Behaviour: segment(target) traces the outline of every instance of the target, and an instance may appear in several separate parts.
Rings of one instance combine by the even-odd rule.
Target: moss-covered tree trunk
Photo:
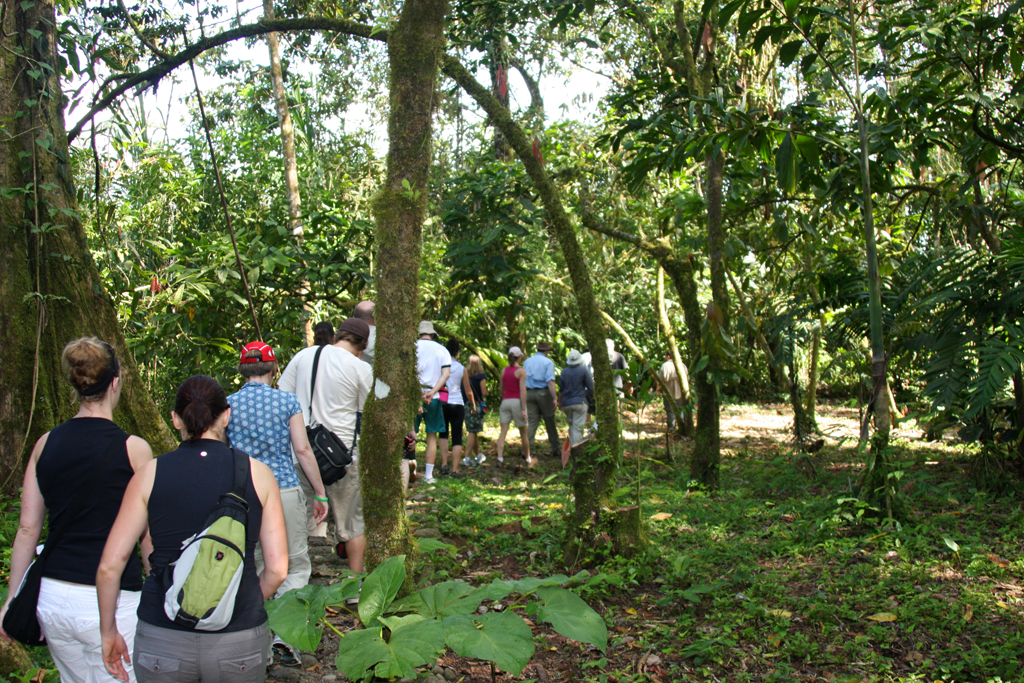
[[[432,144],[432,116],[437,100],[437,77],[445,45],[445,18],[448,7],[447,0],[405,0],[397,25],[389,35],[390,91],[389,144],[386,181],[372,202],[376,221],[376,319],[378,324],[374,367],[375,385],[364,408],[359,461],[367,542],[367,565],[370,570],[388,557],[404,553],[412,557],[413,544],[409,532],[400,473],[404,437],[413,420],[419,396],[414,343],[419,316],[418,283],[422,228],[426,207]]]
[[[54,37],[55,14],[52,0],[22,3],[5,1],[0,46],[0,481],[10,493],[19,487],[21,462],[31,445],[43,433],[78,410],[60,367],[60,352],[69,339],[93,334],[114,344],[123,363],[125,386],[115,419],[121,427],[148,440],[157,453],[173,448],[175,441],[145,389],[123,339],[116,313],[89,253],[70,168]]]
[[[487,113],[491,123],[501,130],[530,177],[545,209],[548,227],[559,243],[568,270],[586,341],[592,351],[598,428],[596,441],[575,451],[572,484],[575,496],[575,506],[567,531],[565,555],[567,562],[587,561],[593,551],[596,538],[606,532],[612,540],[613,551],[628,555],[646,542],[637,508],[617,510],[612,497],[615,485],[614,477],[621,460],[621,431],[619,422],[618,403],[613,384],[613,374],[608,354],[600,352],[605,348],[606,329],[602,321],[588,267],[570,218],[562,204],[559,192],[523,131],[512,119],[509,111],[454,57],[446,56],[443,71],[455,80]]]

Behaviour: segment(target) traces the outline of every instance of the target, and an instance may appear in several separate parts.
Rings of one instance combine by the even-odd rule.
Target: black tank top
[[[183,541],[200,530],[222,494],[233,489],[234,465],[231,449],[219,441],[202,439],[195,443],[183,443],[177,450],[158,456],[154,482],[148,505],[149,527],[154,549],[150,557],[152,572],[145,582],[138,611],[139,620],[162,628],[189,631],[167,619],[163,606],[164,597],[157,576],[178,556]],[[268,620],[255,566],[254,549],[259,539],[262,517],[262,506],[255,491],[250,473],[244,497],[249,505],[246,546],[241,585],[236,600],[233,620],[221,632],[234,632],[256,627]]]
[[[49,514],[49,529],[57,526],[83,481],[88,481],[95,468],[105,467],[93,490],[87,497],[74,521],[50,556],[42,571],[44,577],[85,585],[94,585],[98,565],[110,530],[119,511],[125,490],[134,473],[127,451],[126,441],[129,435],[107,418],[83,417],[69,420],[51,430],[36,466],[37,481]],[[138,552],[131,555],[121,578],[121,590],[138,591],[142,588],[142,567]],[[119,441],[108,464],[111,439]]]

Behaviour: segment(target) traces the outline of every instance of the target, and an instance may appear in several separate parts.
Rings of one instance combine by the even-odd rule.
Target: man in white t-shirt
[[[334,516],[339,555],[343,544],[352,571],[362,572],[365,549],[364,526],[358,467],[358,431],[362,409],[372,385],[372,368],[360,358],[369,337],[369,328],[364,320],[349,317],[338,328],[334,344],[322,347],[309,347],[296,354],[285,369],[278,384],[279,388],[297,395],[307,427],[312,422],[323,425],[339,437],[352,452],[353,462],[347,469],[345,477],[326,487],[328,500]],[[311,537],[326,537],[326,523],[313,525],[310,513],[308,530]],[[318,348],[323,348],[318,362],[314,398],[310,396],[314,360]],[[300,473],[300,480],[307,497],[307,508],[311,509],[313,492],[307,480]]]
[[[417,358],[417,373],[423,396],[423,406],[415,421],[414,432],[418,432],[420,423],[425,421],[427,436],[426,461],[424,483],[434,483],[433,471],[436,458],[438,434],[445,431],[444,417],[439,394],[450,376],[451,356],[446,348],[434,340],[436,333],[431,322],[421,321],[418,328],[419,337],[416,342]]]

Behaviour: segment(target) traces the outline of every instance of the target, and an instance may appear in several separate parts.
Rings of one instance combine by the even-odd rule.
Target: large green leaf
[[[798,161],[792,134],[787,132],[776,153],[776,170],[778,186],[785,195],[792,195],[797,189],[797,179]]]
[[[457,614],[465,614],[475,611],[485,598],[487,592],[485,588],[477,589],[462,581],[454,580],[427,587],[395,603],[389,611],[399,612],[413,611],[428,618],[445,617]]]
[[[337,656],[335,660],[336,668],[353,681],[368,680],[372,677],[374,666],[390,656],[390,650],[381,637],[381,629],[365,629],[350,632],[340,639]]]
[[[324,603],[328,606],[336,606],[344,604],[347,599],[359,597],[360,577],[348,577],[339,582],[328,586],[323,589],[324,593]]]
[[[339,642],[339,653],[336,659],[336,667],[353,680],[368,680],[374,676],[385,679],[414,676],[416,667],[429,663],[443,650],[445,641],[445,629],[438,620],[426,620],[413,615],[409,617],[399,617],[385,618],[384,621],[394,627],[387,642],[382,638],[382,629],[374,628],[347,633]]]
[[[519,675],[534,653],[534,647],[531,630],[520,616],[510,611],[503,611],[471,616],[455,615],[444,619],[445,641],[459,656],[481,659],[494,662],[501,668],[515,675]]]
[[[319,644],[322,636],[322,628],[318,623],[325,615],[325,603],[323,589],[318,586],[308,586],[285,593],[279,599],[266,601],[270,628],[287,643],[298,649],[313,652]]]
[[[368,628],[375,625],[377,617],[381,615],[394,599],[405,579],[406,573],[404,564],[405,556],[401,555],[389,558],[379,565],[364,581],[361,592],[358,607],[359,617],[364,626]]]
[[[571,639],[592,644],[604,651],[607,646],[607,628],[601,617],[585,602],[571,591],[557,587],[539,587],[536,593],[543,603],[538,613],[539,618],[550,623],[555,631]]]

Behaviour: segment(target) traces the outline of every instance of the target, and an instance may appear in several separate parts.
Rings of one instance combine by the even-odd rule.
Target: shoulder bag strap
[[[250,466],[249,457],[244,453],[232,447],[231,450],[234,457],[234,469],[233,494],[240,499],[244,501],[245,497],[245,491],[248,481],[250,470]]]
[[[309,412],[310,423],[313,423],[313,415],[312,410],[315,393],[314,393],[320,355],[324,347],[323,346],[319,346],[315,354],[312,369],[310,393]]]
[[[115,452],[120,445],[125,444],[127,439],[122,440],[120,434],[110,440],[103,452],[105,459],[102,465],[94,468],[90,477],[84,482],[67,507],[59,525],[51,529],[44,546],[43,550],[39,555],[37,562],[43,563],[52,552],[59,542],[61,538],[77,518],[88,495],[93,492],[102,475],[108,471],[115,457]]]

